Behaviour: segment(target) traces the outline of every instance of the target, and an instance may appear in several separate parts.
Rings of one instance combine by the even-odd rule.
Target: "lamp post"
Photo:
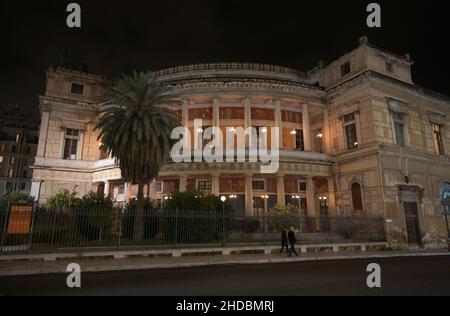
[[[299,212],[298,216],[299,222],[299,230],[301,234],[303,232],[302,228],[301,219],[302,212],[301,214],[301,197],[297,195],[298,196],[292,196],[292,199],[297,199],[298,203],[298,208]]]
[[[222,196],[221,198],[222,206],[222,235],[222,247],[225,247],[225,203],[227,200],[226,196]]]

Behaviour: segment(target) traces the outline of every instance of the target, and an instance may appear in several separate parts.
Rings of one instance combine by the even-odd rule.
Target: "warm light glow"
[[[320,132],[317,136],[317,138],[323,138],[323,134],[321,133]]]
[[[262,128],[261,131],[263,133],[267,133],[267,128]]]
[[[237,130],[233,127],[228,130],[232,133],[235,133],[236,131]]]
[[[203,129],[201,128],[200,128],[196,131],[199,133],[203,133]]]
[[[356,142],[355,141],[354,146],[358,146],[359,144],[360,143]]]
[[[227,199],[226,196],[222,196],[221,199],[222,203],[225,203]]]
[[[297,133],[294,129],[292,132],[291,130],[291,135],[296,135]]]
[[[229,198],[232,199],[237,199],[237,195],[230,195]]]

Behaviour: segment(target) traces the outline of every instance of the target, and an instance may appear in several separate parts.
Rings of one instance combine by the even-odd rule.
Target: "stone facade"
[[[281,166],[276,174],[261,174],[259,163],[168,163],[155,181],[147,185],[146,194],[164,207],[164,201],[171,192],[193,189],[202,190],[212,194],[234,196],[234,207],[240,215],[262,215],[276,204],[294,203],[308,216],[341,216],[384,217],[387,235],[393,243],[430,247],[444,247],[447,230],[441,208],[442,184],[450,181],[450,98],[414,85],[411,75],[412,62],[408,56],[399,56],[375,47],[362,37],[357,48],[328,65],[322,65],[306,73],[276,66],[238,63],[197,65],[167,69],[157,73],[162,80],[174,86],[182,104],[176,109],[183,125],[195,134],[194,119],[203,119],[203,127],[220,127],[225,134],[228,127],[265,127],[270,140],[270,127],[280,127]],[[101,105],[100,99],[106,86],[112,84],[104,77],[58,68],[48,70],[47,92],[41,99],[42,124],[37,157],[34,167],[33,194],[41,203],[60,189],[76,190],[81,196],[92,190],[111,196],[120,202],[136,195],[135,185],[123,183],[120,171],[113,161],[100,152],[95,126]]]

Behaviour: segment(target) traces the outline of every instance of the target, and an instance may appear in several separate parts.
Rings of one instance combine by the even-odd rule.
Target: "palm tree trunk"
[[[138,194],[137,209],[135,215],[134,221],[133,238],[134,241],[142,241],[143,237],[144,229],[144,203],[145,205],[144,196],[144,183],[141,181],[139,181],[138,186]]]

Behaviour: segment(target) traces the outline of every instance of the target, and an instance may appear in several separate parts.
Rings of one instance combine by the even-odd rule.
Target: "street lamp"
[[[222,234],[223,232],[222,241],[222,247],[225,247],[225,203],[227,200],[226,196],[222,196],[221,199],[222,204],[223,208],[222,217]]]

